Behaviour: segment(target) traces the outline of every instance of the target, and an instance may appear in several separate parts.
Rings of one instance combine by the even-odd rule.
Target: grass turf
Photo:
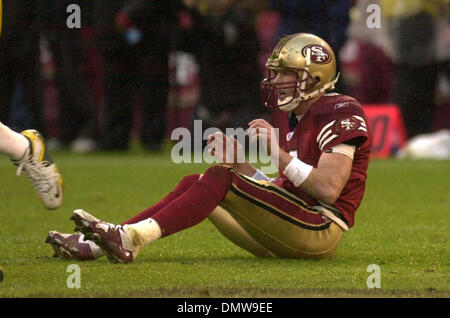
[[[204,170],[208,166],[197,164],[173,165],[168,154],[150,155],[139,153],[76,155],[62,152],[53,154],[64,175],[65,196],[63,205],[57,211],[48,211],[43,208],[26,178],[15,176],[14,169],[5,157],[0,163],[0,264],[3,268],[5,277],[0,286],[0,297],[450,297],[450,246],[449,242],[450,180],[450,161],[423,161],[373,160],[370,166],[365,198],[357,214],[355,227],[345,234],[334,258],[327,260],[258,259],[226,240],[207,220],[195,227],[160,240],[145,248],[132,265],[112,265],[104,258],[91,262],[77,262],[52,258],[52,249],[43,242],[49,229],[71,233],[75,225],[68,219],[75,208],[82,208],[109,222],[119,223],[157,201],[173,188],[182,176]],[[74,262],[81,268],[81,288],[69,289],[66,284],[69,274],[66,267]],[[370,273],[366,271],[369,264],[378,264],[381,270],[381,288],[369,289],[365,283]]]

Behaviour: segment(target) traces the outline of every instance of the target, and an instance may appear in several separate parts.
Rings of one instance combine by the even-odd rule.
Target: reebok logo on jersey
[[[335,104],[334,108],[335,110],[341,108],[347,107],[349,104],[349,102],[342,102]]]

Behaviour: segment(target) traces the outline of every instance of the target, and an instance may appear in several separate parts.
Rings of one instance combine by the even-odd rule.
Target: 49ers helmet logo
[[[311,61],[314,63],[321,64],[325,64],[330,62],[331,60],[331,55],[325,47],[315,44],[311,44],[306,46],[302,49],[302,54],[305,58],[306,56],[306,51],[309,47],[311,51]]]

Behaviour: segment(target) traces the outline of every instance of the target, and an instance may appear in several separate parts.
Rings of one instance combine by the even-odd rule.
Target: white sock
[[[0,122],[0,152],[8,155],[11,159],[16,160],[21,159],[25,152],[29,146],[29,142],[27,138],[21,134],[14,131]]]
[[[133,244],[137,249],[139,251],[143,247],[156,240],[160,238],[162,234],[160,227],[156,221],[150,218],[144,220],[137,223],[124,225],[123,229],[128,235],[131,239]]]

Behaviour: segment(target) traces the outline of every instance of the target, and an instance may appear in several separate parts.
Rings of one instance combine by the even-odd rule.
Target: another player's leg
[[[115,225],[101,221],[81,210],[76,210],[72,217],[78,229],[85,234],[86,238],[92,240],[101,247],[105,254],[111,261],[127,263],[133,261],[143,247],[159,238],[164,237],[195,225],[208,217],[218,204],[226,195],[231,184],[231,177],[230,170],[223,166],[215,166],[208,169],[200,180],[193,183],[187,190],[156,213],[152,217],[133,224]]]
[[[17,173],[19,175],[23,172],[31,181],[39,197],[44,205],[48,209],[56,209],[61,205],[63,198],[63,191],[62,187],[63,181],[57,166],[50,157],[46,149],[43,137],[35,130],[26,130],[19,134],[1,123],[0,124],[0,151],[6,154],[10,157],[14,164],[18,166]]]
[[[55,252],[55,256],[57,256],[68,259],[83,260],[90,260],[95,259],[104,255],[102,249],[92,241],[86,240],[83,234],[79,233],[68,234],[51,231],[47,234],[46,243],[50,244]],[[175,189],[158,202],[130,219],[122,223],[121,225],[138,223],[139,222],[148,219],[180,195],[184,193],[193,183],[199,179],[199,174],[193,174],[183,178],[178,184]]]
[[[23,157],[26,151],[29,146],[29,142],[26,137],[21,134],[14,131],[0,122],[0,152],[5,154],[9,156],[11,160],[18,160]]]

